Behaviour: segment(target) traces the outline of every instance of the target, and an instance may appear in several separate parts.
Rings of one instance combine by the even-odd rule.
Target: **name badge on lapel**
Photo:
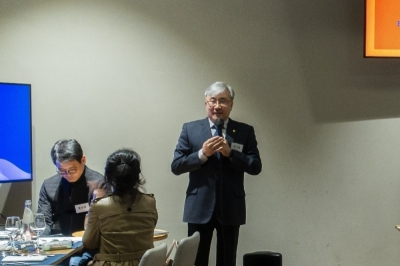
[[[241,152],[242,152],[243,148],[243,145],[241,144],[236,143],[232,142],[231,147],[231,149]]]
[[[83,204],[79,204],[75,205],[76,213],[88,212],[89,210],[89,204],[87,203],[81,203]]]

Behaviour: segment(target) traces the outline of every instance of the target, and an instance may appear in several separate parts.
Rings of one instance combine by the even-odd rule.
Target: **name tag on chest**
[[[241,144],[232,142],[231,145],[231,149],[241,152],[243,151],[243,145]]]
[[[83,204],[79,204],[75,205],[76,213],[88,212],[89,210],[89,204],[87,203],[81,203]]]

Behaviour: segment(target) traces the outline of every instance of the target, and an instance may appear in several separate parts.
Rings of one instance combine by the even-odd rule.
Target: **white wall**
[[[236,89],[237,95],[231,117],[255,126],[264,168],[260,176],[246,178],[248,222],[241,230],[237,264],[242,266],[242,255],[247,252],[266,250],[281,252],[285,266],[297,265],[336,266],[397,265],[399,260],[400,235],[393,226],[400,222],[399,207],[399,134],[400,124],[399,61],[392,59],[363,59],[363,23],[364,1],[311,1],[274,0],[270,1],[180,1],[176,0],[88,1],[43,1],[1,0],[0,7],[0,82],[32,83],[33,94],[34,170],[33,194],[35,203],[42,181],[56,172],[49,158],[50,147],[60,138],[75,138],[82,144],[90,167],[102,173],[106,157],[119,147],[130,147],[141,153],[148,192],[156,195],[159,214],[158,226],[171,232],[166,244],[186,236],[186,224],[181,222],[187,175],[176,177],[170,171],[172,156],[183,122],[206,117],[202,95],[207,86],[217,80],[227,81]],[[215,265],[213,251],[210,265]]]

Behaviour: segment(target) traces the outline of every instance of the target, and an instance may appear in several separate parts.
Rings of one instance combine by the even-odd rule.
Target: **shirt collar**
[[[229,118],[227,118],[224,122],[223,128],[226,129],[227,127],[228,121],[229,123]],[[210,125],[210,129],[211,128],[215,125],[210,119],[209,117],[208,120]]]

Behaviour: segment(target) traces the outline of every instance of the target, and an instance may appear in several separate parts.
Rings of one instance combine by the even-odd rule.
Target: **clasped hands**
[[[216,153],[216,152],[220,152],[223,156],[228,157],[230,157],[231,152],[231,148],[230,148],[228,143],[225,138],[218,136],[216,136],[211,138],[204,142],[202,147],[202,151],[205,156],[209,157]]]

